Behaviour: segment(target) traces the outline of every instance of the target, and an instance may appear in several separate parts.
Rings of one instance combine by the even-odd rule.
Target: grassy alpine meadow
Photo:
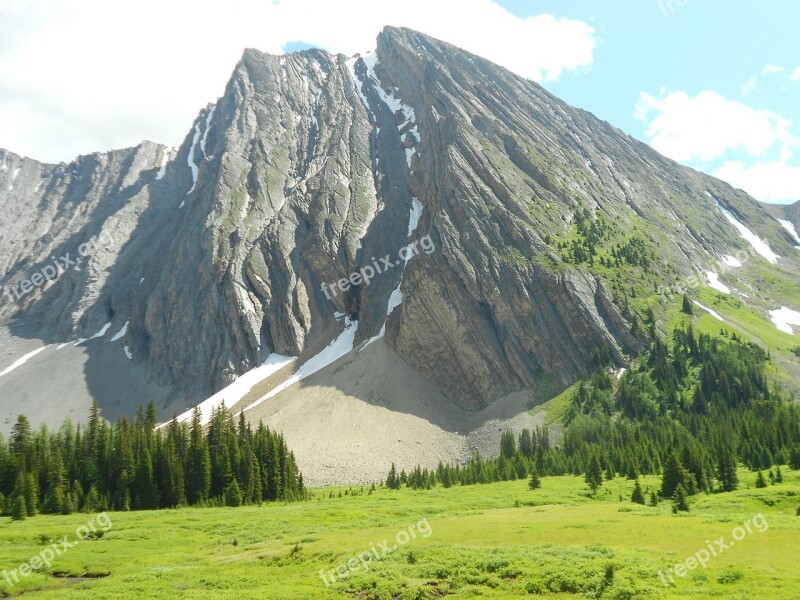
[[[232,508],[198,508],[60,516],[42,515],[16,522],[4,517],[0,525],[0,595],[30,598],[362,598],[503,598],[541,596],[552,598],[796,598],[800,596],[800,565],[795,557],[800,530],[800,472],[783,467],[783,483],[756,490],[754,472],[740,469],[738,491],[692,496],[690,513],[673,514],[670,500],[653,507],[630,502],[634,482],[620,477],[605,482],[593,498],[581,476],[542,477],[542,488],[530,491],[526,480],[416,491],[408,489],[332,488],[312,490],[310,501]],[[46,565],[37,560],[55,543],[61,552]],[[661,485],[658,476],[639,478],[645,492]],[[89,537],[63,550],[63,542],[72,543],[87,532]],[[20,575],[26,564],[36,568],[26,576]]]

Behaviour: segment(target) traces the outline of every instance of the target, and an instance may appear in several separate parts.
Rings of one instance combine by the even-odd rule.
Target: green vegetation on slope
[[[548,428],[522,432],[517,440],[509,433],[501,438],[500,457],[488,461],[477,455],[466,465],[440,465],[434,472],[417,467],[409,474],[390,471],[386,485],[396,488],[403,484],[416,489],[518,479],[536,475],[586,474],[586,481],[594,491],[619,474],[634,480],[641,475],[664,475],[659,495],[670,498],[679,490],[688,495],[717,490],[730,491],[737,488],[737,462],[755,470],[788,463],[800,469],[800,409],[769,383],[766,371],[769,356],[759,347],[732,334],[730,339],[695,333],[693,327],[675,330],[670,346],[658,338],[636,368],[629,369],[616,385],[605,368],[599,369],[588,383],[578,383],[563,414],[565,429],[558,446],[552,444]]]

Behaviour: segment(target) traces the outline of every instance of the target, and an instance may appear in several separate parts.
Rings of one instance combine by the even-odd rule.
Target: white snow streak
[[[123,348],[123,349],[126,356],[128,360],[132,360],[133,358],[133,356],[127,345]]]
[[[395,289],[390,296],[387,306],[387,317],[391,315],[395,308],[402,304],[403,296],[401,289],[401,285],[402,281],[400,281]]]
[[[414,139],[416,143],[420,143],[421,139],[417,129],[414,109],[410,106],[405,104],[401,99],[395,97],[393,93],[385,91],[381,85],[375,73],[375,67],[378,61],[377,54],[371,53],[362,57],[366,67],[368,76],[372,79],[375,84],[375,88],[381,99],[389,108],[394,115],[399,111],[404,115],[404,122],[398,126],[398,132],[402,132],[408,125],[412,126],[408,132]],[[410,170],[412,159],[416,151],[415,147],[405,149],[407,163]]]
[[[327,81],[328,73],[322,69],[321,65],[315,60],[311,60],[311,65],[314,70],[323,83]]]
[[[103,337],[111,326],[111,322],[108,322],[95,334],[88,338],[80,338],[73,344],[77,346],[87,341]]]
[[[414,232],[418,226],[419,221],[423,210],[423,206],[416,197],[412,197],[412,207],[410,212],[410,216],[408,228],[408,236],[410,237]]]
[[[792,326],[796,326],[800,327],[800,312],[788,308],[784,306],[779,309],[769,311],[770,319],[780,331],[791,334],[795,334]]]
[[[205,125],[201,140],[200,127],[200,120],[195,125],[194,134],[187,160],[189,166],[192,172],[193,183],[191,188],[187,193],[187,195],[191,194],[194,190],[196,186],[198,175],[198,166],[196,162],[194,151],[199,139],[200,149],[202,154],[202,158],[205,158],[205,151],[207,138],[212,118],[216,108],[215,104],[209,110],[206,116]],[[183,206],[185,202],[182,202],[179,208]]]
[[[162,159],[162,163],[158,172],[157,171],[156,180],[159,180],[163,178],[165,174],[167,165],[172,159],[174,149],[165,150],[164,155]]]
[[[359,58],[357,56],[346,61],[346,66],[350,72],[353,79],[356,84],[356,91],[369,114],[373,114],[372,113],[368,100],[362,90],[363,82],[355,72],[355,64]]]
[[[272,353],[267,358],[265,362],[260,366],[250,370],[240,376],[233,382],[198,405],[201,412],[201,423],[205,426],[210,420],[212,411],[220,406],[224,402],[229,409],[247,395],[254,385],[267,378],[289,364],[296,358]],[[191,408],[177,417],[180,422],[191,420],[194,408]]]
[[[345,327],[341,334],[319,353],[307,361],[289,378],[283,383],[276,387],[253,403],[246,407],[245,411],[250,409],[275,396],[289,387],[331,364],[352,350],[356,333],[358,329],[358,320],[352,321],[345,317]]]
[[[797,231],[793,223],[787,220],[777,219],[784,229],[786,229],[793,238],[797,243],[796,248],[800,249],[800,236]]]
[[[724,255],[722,258],[723,263],[729,267],[738,268],[742,266],[742,262],[736,258],[730,255]]]
[[[194,190],[196,185],[198,174],[198,168],[195,162],[194,155],[194,149],[200,137],[200,122],[198,121],[195,125],[193,138],[187,159],[188,166],[191,168],[193,182],[191,188],[187,193],[187,195],[191,194]],[[184,206],[182,202],[180,206]]]
[[[200,148],[204,158],[205,158],[206,154],[206,145],[208,134],[210,129],[211,123],[216,107],[214,104],[210,109],[206,117],[205,125],[205,129],[203,133],[202,138],[200,142]]]
[[[9,373],[25,363],[33,357],[39,353],[43,351],[53,344],[49,344],[33,351],[27,354],[20,358],[0,373],[0,377],[1,377]]]
[[[410,255],[405,258],[403,267],[397,287],[392,292],[387,303],[387,310],[386,315],[387,319],[397,307],[401,305],[403,300],[403,294],[401,288],[404,274],[407,264],[414,255]],[[416,197],[412,197],[412,207],[410,211],[408,230],[408,236],[411,237],[417,228],[423,210],[423,206]],[[379,333],[371,338],[362,346],[362,350],[385,335],[386,322],[384,322]]]
[[[725,294],[730,294],[731,289],[721,282],[720,282],[717,274],[711,271],[706,271],[705,275],[708,281],[710,287],[719,291]]]
[[[129,322],[130,321],[126,321],[120,331],[111,338],[111,342],[119,340],[123,338],[126,334],[128,328]]]
[[[726,218],[738,231],[741,237],[748,241],[756,252],[772,264],[777,264],[779,256],[774,253],[766,242],[759,237],[743,224],[737,220],[735,216],[718,204],[719,209],[721,210]]]
[[[723,317],[713,310],[707,307],[696,301],[693,301],[693,303],[710,314],[719,321],[724,322],[724,321]]]
[[[395,116],[400,111],[404,118],[403,123],[397,126],[398,133],[402,133],[406,127],[411,126],[406,135],[411,135],[416,143],[420,142],[421,138],[417,128],[414,109],[404,103],[392,93],[384,90],[375,72],[378,58],[374,52],[360,56],[366,67],[368,77],[373,81],[375,89],[380,99]],[[376,125],[376,135],[380,133],[375,115],[362,89],[364,83],[355,72],[355,63],[359,60],[355,57],[345,61],[356,84],[356,90],[366,109],[373,119]],[[397,286],[392,292],[387,303],[387,319],[396,308],[402,304],[403,294],[401,289],[404,272],[410,257],[404,261],[403,268]],[[410,210],[408,228],[408,237],[412,236],[417,227],[423,210],[423,206],[416,197],[412,197],[412,206]],[[377,335],[371,338],[362,346],[362,350],[385,335],[386,321]],[[410,170],[416,148],[405,148],[407,164]]]

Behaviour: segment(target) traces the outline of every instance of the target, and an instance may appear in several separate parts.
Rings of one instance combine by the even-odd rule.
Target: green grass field
[[[740,470],[740,489],[734,493],[693,496],[691,513],[673,515],[670,501],[653,508],[630,503],[633,482],[620,478],[605,483],[595,498],[589,498],[587,488],[580,477],[545,477],[541,490],[529,491],[526,480],[424,491],[376,489],[351,496],[346,488],[313,490],[312,501],[254,507],[108,513],[113,525],[101,538],[82,541],[12,587],[0,577],[0,594],[38,598],[405,598],[508,598],[544,595],[550,598],[800,598],[800,567],[796,554],[800,522],[800,472],[784,469],[784,484],[754,489],[755,474]],[[77,529],[94,515],[75,514],[68,516],[41,515],[21,522],[0,521],[0,569],[14,570],[63,536],[75,542]],[[716,557],[666,588],[658,573],[688,559],[724,535],[725,543],[733,540],[732,530],[761,513],[769,526],[763,533],[756,528]],[[347,577],[326,586],[320,574],[347,564],[358,565]],[[658,487],[658,478],[643,478],[644,487]],[[369,571],[355,558],[361,553]]]

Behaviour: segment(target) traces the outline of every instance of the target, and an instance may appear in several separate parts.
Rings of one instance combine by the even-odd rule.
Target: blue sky
[[[650,142],[653,138],[647,134],[650,120],[636,119],[636,107],[643,92],[659,97],[662,89],[668,93],[683,92],[691,99],[706,91],[711,91],[728,101],[736,102],[756,111],[767,111],[791,121],[790,137],[800,137],[800,75],[792,82],[791,77],[800,67],[800,2],[793,0],[758,2],[742,0],[651,0],[638,2],[557,0],[500,0],[502,7],[522,18],[544,13],[585,21],[595,29],[596,45],[591,66],[566,73],[557,80],[542,82],[547,89],[575,106],[586,109],[643,141]],[[774,163],[800,168],[799,156],[780,161],[783,143],[777,142],[763,149],[763,153],[755,156],[744,148],[749,135],[758,136],[759,132],[740,131],[739,139],[734,135],[728,144],[741,143],[710,158],[672,156],[681,162],[713,174],[727,162],[741,162],[745,168]],[[758,171],[740,179],[739,184],[749,183],[751,193],[767,197],[765,190],[776,189],[770,199],[774,201],[800,200],[800,178],[798,173],[774,166],[760,177]],[[800,156],[800,150],[789,139],[789,146]],[[728,128],[736,130],[740,123],[730,121]],[[789,178],[787,183],[773,180],[782,176]],[[708,110],[714,111],[715,103],[709,102]],[[720,135],[712,129],[707,135]]]
[[[588,110],[678,161],[717,176],[763,200],[788,202],[800,199],[800,47],[796,30],[800,19],[800,2],[793,0],[483,0],[229,0],[221,11],[217,0],[193,0],[192,5],[151,0],[123,3],[100,0],[0,0],[0,147],[47,162],[69,161],[81,154],[135,145],[145,138],[177,147],[185,140],[199,111],[218,98],[246,46],[277,54],[312,46],[348,55],[374,48],[376,35],[386,24],[409,27],[455,44],[536,81],[571,104]]]

